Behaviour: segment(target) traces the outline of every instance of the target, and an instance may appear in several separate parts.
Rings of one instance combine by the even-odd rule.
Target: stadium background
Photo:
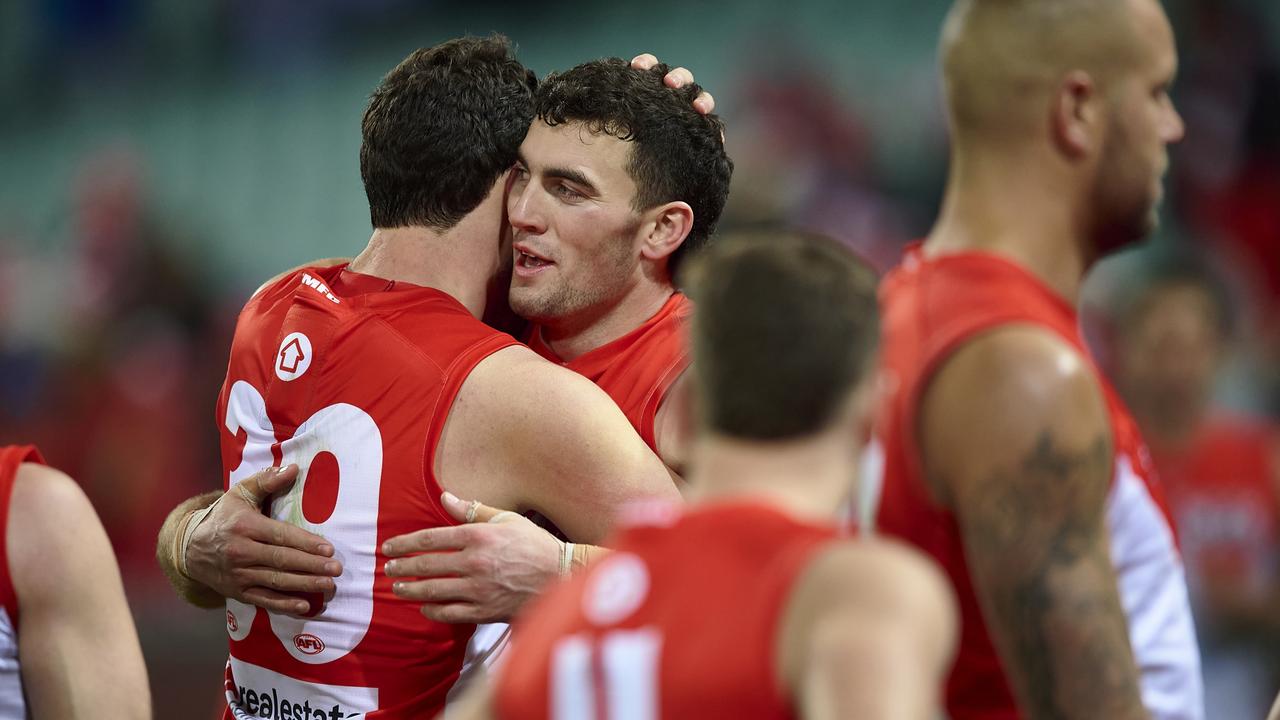
[[[173,598],[152,560],[155,533],[168,508],[219,481],[212,410],[237,309],[254,286],[275,273],[312,258],[355,253],[369,235],[358,171],[359,120],[368,91],[409,50],[464,33],[505,32],[519,45],[519,58],[540,75],[598,56],[653,52],[665,61],[688,66],[716,97],[737,169],[724,224],[779,218],[845,239],[883,268],[929,227],[945,178],[946,139],[934,53],[944,0],[752,2],[545,3],[384,0],[229,0],[183,3],[150,0],[3,0],[0,14],[0,443],[37,442],[52,463],[81,480],[113,538],[148,659],[157,717],[205,717],[216,701],[225,648],[219,615],[185,608]],[[1085,316],[1105,359],[1114,300],[1156,257],[1191,248],[1228,286],[1237,321],[1215,391],[1222,408],[1277,418],[1280,405],[1280,3],[1181,0],[1166,3],[1178,34],[1182,68],[1174,96],[1187,122],[1187,139],[1174,150],[1162,228],[1147,249],[1106,263],[1089,283]],[[1245,692],[1274,693],[1275,672],[1237,672]],[[1279,612],[1251,628],[1258,637],[1280,636]]]

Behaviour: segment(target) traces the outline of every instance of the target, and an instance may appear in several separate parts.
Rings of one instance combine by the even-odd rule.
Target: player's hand
[[[289,489],[297,478],[297,465],[281,468],[268,468],[236,484],[222,496],[192,532],[190,544],[186,548],[186,574],[219,594],[275,612],[301,615],[308,611],[308,601],[284,592],[320,592],[330,596],[335,587],[333,578],[342,574],[341,563],[332,557],[335,549],[324,538],[292,525],[264,516],[261,512],[262,503],[270,496]]]
[[[384,543],[383,552],[394,559],[386,564],[386,573],[393,578],[414,578],[394,582],[392,591],[401,598],[425,603],[420,610],[428,619],[449,623],[482,623],[508,621],[530,599],[542,590],[559,572],[560,541],[525,517],[513,512],[497,510],[474,501],[465,502],[446,492],[440,498],[451,517],[468,524],[427,529],[393,538]]]
[[[667,73],[664,77],[664,81],[667,86],[673,88],[678,88],[694,82],[694,77],[691,71],[683,67],[677,67]],[[704,90],[693,100],[693,107],[700,113],[704,115],[712,113],[715,107],[714,97]],[[641,70],[647,70],[660,63],[654,54],[644,53],[633,58],[630,63],[631,67]]]

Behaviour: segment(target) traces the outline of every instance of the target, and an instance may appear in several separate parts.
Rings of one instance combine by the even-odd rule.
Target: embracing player
[[[251,299],[240,316],[219,406],[225,471],[233,488],[218,503],[251,501],[291,480],[293,468],[269,476],[249,474],[266,465],[297,465],[297,482],[270,506],[273,517],[323,537],[335,559],[335,577],[275,577],[276,589],[327,593],[327,602],[271,598],[296,614],[265,611],[234,598],[226,601],[231,656],[226,675],[228,716],[358,714],[371,718],[423,717],[439,711],[461,671],[474,626],[436,624],[393,593],[393,579],[384,572],[383,540],[412,530],[455,523],[440,503],[443,489],[549,518],[572,539],[598,543],[622,503],[637,498],[679,498],[666,470],[606,395],[583,377],[548,362],[480,321],[491,284],[511,255],[500,239],[508,173],[532,117],[533,76],[512,58],[505,38],[455,40],[413,53],[384,79],[373,94],[362,124],[361,169],[375,229],[365,250],[348,264],[303,268],[270,282]],[[219,596],[189,581],[190,548],[217,531],[217,504],[204,509],[178,508],[161,543],[162,558],[194,598],[217,602]],[[255,528],[281,531],[263,519]]]

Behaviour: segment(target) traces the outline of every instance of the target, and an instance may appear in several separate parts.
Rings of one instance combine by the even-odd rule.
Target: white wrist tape
[[[193,512],[187,521],[183,532],[175,563],[180,574],[188,579],[192,579],[187,570],[187,552],[195,530],[201,524],[223,499],[225,494],[209,506]]]

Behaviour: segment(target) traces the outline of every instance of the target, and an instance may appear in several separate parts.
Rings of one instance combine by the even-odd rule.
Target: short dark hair
[[[1118,298],[1117,331],[1127,334],[1135,330],[1146,317],[1160,292],[1176,288],[1192,288],[1201,292],[1208,302],[1209,320],[1221,340],[1229,339],[1235,331],[1235,314],[1231,295],[1224,281],[1211,266],[1208,257],[1189,249],[1179,248],[1170,249],[1156,248],[1142,251],[1138,258],[1142,264],[1127,281]]]
[[[734,233],[721,238],[692,262],[683,279],[695,303],[693,326],[694,375],[701,421],[711,431],[744,440],[782,440],[816,433],[833,421],[842,404],[873,365],[879,330],[876,273],[844,246],[826,237],[793,230]]]
[[[371,96],[362,121],[360,167],[374,228],[422,225],[448,230],[483,201],[498,177],[515,163],[520,145],[532,121],[536,76],[514,59],[511,42],[500,34],[484,38],[465,37],[414,51],[382,80]]]
[[[549,75],[537,89],[536,116],[551,126],[573,122],[583,122],[591,132],[605,134],[633,143],[627,170],[638,188],[632,207],[639,212],[669,201],[687,202],[693,210],[693,227],[682,245],[669,257],[669,271],[673,278],[682,260],[704,246],[714,231],[728,196],[733,164],[723,148],[723,123],[716,115],[702,115],[691,105],[702,89],[693,82],[678,89],[668,88],[662,79],[671,68],[661,63],[648,70],[637,70],[618,57],[586,62],[568,71]]]

